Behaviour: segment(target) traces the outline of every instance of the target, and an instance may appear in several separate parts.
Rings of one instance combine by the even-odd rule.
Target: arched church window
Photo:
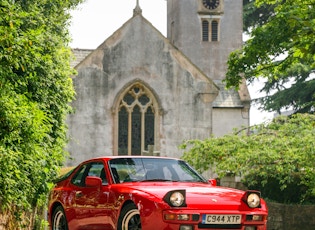
[[[118,116],[118,155],[142,155],[143,151],[148,149],[148,145],[156,145],[155,140],[155,126],[157,113],[152,96],[149,92],[143,85],[139,84],[135,84],[127,90],[119,103]]]

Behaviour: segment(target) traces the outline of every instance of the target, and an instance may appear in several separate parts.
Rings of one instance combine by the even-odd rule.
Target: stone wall
[[[283,204],[271,202],[267,202],[268,212],[268,225],[267,229],[270,230],[315,230],[315,205],[293,205]],[[240,182],[240,178],[236,177],[225,177],[220,180],[220,185],[228,187],[237,188],[237,189],[246,190],[246,187]]]
[[[269,212],[268,223],[268,230],[315,230],[315,205],[290,205],[268,202],[267,203]]]

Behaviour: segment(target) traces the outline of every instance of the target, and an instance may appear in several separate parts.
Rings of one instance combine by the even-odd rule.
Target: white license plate
[[[202,223],[205,224],[241,224],[241,215],[214,215],[206,214],[208,215],[203,215],[202,219]]]

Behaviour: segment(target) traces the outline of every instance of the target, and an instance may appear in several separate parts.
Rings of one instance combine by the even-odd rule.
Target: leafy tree
[[[184,142],[181,146],[185,151],[182,157],[198,170],[202,172],[212,168],[221,178],[228,174],[240,175],[244,184],[250,188],[260,189],[263,193],[263,196],[272,200],[285,203],[315,203],[315,146],[314,142],[315,128],[315,115],[305,114],[297,114],[290,117],[282,116],[275,118],[270,124],[261,124],[256,126],[252,135],[245,135],[234,134],[216,138],[214,137],[203,140],[191,140]]]
[[[69,103],[74,97],[74,92],[70,76],[74,73],[70,66],[71,51],[68,46],[69,40],[68,28],[70,16],[69,11],[83,0],[35,0],[31,1],[19,0],[0,0],[0,169],[0,210],[13,216],[27,210],[33,209],[44,202],[52,180],[58,172],[58,168],[62,165],[66,153],[64,149],[66,142],[66,127],[65,120],[66,116],[71,110]]]
[[[244,23],[250,36],[241,49],[231,53],[228,62],[228,70],[226,79],[227,87],[237,87],[243,78],[247,79],[250,84],[256,77],[261,77],[267,80],[261,91],[266,92],[267,96],[258,100],[261,104],[264,110],[281,112],[279,111],[290,108],[297,112],[306,112],[310,113],[314,112],[315,93],[314,67],[315,49],[315,8],[315,0],[244,0]]]
[[[254,1],[256,0],[243,0],[243,28],[244,32],[249,33],[253,28],[264,25],[268,20],[274,13],[274,9],[276,5],[276,4],[272,5],[268,4],[261,4],[258,8]]]

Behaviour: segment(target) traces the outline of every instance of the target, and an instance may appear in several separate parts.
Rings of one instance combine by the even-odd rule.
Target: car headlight
[[[170,206],[175,207],[181,207],[186,206],[186,191],[184,190],[175,190],[167,193],[164,197],[164,201],[168,203]]]
[[[260,199],[261,197],[259,192],[255,191],[247,191],[245,194],[244,199],[243,199],[247,204],[250,208],[255,208],[260,207]]]
[[[170,199],[170,203],[174,206],[178,207],[182,205],[184,202],[184,197],[182,193],[178,192],[175,192],[171,194]]]

